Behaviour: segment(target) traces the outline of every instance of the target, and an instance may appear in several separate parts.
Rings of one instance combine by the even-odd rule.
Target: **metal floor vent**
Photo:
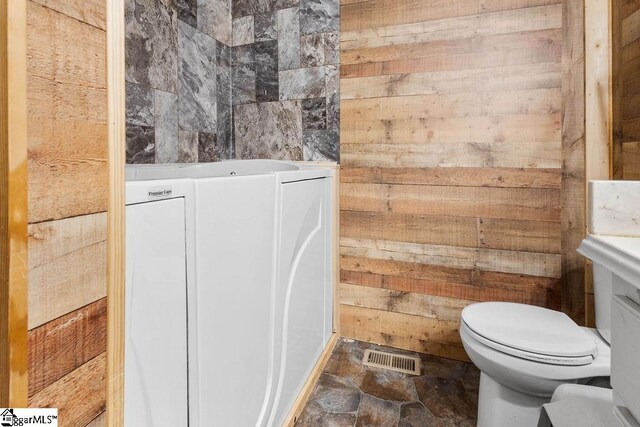
[[[386,369],[393,371],[416,375],[420,375],[421,369],[421,363],[419,357],[406,356],[389,353],[373,350],[365,350],[363,364],[369,366]]]

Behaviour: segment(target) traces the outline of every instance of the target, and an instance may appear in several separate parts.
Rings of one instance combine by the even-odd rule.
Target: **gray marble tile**
[[[319,130],[326,129],[326,110],[325,97],[320,98],[302,99],[302,121],[304,130]]]
[[[254,37],[256,41],[262,41],[273,40],[277,39],[278,35],[277,20],[277,16],[275,12],[269,12],[265,13],[257,14],[254,17]]]
[[[269,147],[265,144],[261,144],[258,140],[262,131],[260,128],[260,120],[258,104],[254,103],[239,105],[234,105],[233,110],[234,141],[236,158],[241,159],[264,158],[269,158]]]
[[[339,142],[340,140],[338,132],[327,130],[305,130],[303,138],[303,153],[305,161],[332,161],[339,162]]]
[[[171,93],[155,90],[154,95],[155,115],[156,119],[155,126],[155,163],[173,163],[178,161],[178,99],[177,95]]]
[[[274,10],[278,10],[288,8],[299,6],[300,2],[300,0],[275,0],[274,5]]]
[[[176,68],[177,60],[177,15],[175,0],[158,1],[154,0],[130,0],[126,2],[125,17],[126,44],[125,59],[126,81],[161,90],[175,93],[177,82]]]
[[[149,88],[131,83],[127,82],[126,85],[126,121],[127,125],[154,126],[153,95],[153,90]]]
[[[194,163],[198,161],[198,133],[189,131],[179,131],[178,136],[178,163]]]
[[[316,98],[325,96],[325,67],[306,68],[282,71],[279,72],[279,91],[281,100],[295,99]]]
[[[206,132],[216,132],[216,43],[214,39],[184,23],[179,22],[179,60],[178,64],[179,84],[178,92],[179,98],[179,123],[182,130]]]
[[[336,32],[340,30],[339,19],[340,13],[339,0],[300,0],[300,27],[303,34],[331,32]]]
[[[217,82],[216,88],[217,94],[217,105],[223,104],[222,105],[230,106],[232,103],[231,85],[232,81],[232,68],[231,47],[219,42],[216,45],[216,60]]]
[[[258,14],[268,12],[272,10],[274,5],[274,0],[253,0],[253,14]]]
[[[240,105],[234,107],[235,153],[237,158],[243,159],[264,158],[287,160],[302,160],[302,118],[301,105],[299,101],[286,101]]]
[[[340,61],[340,38],[338,32],[332,32],[330,33],[324,33],[323,36],[324,39],[325,61],[324,63],[330,65],[339,65]]]
[[[340,132],[340,79],[338,66],[326,66],[325,84],[327,116],[327,128],[336,132]]]
[[[228,45],[232,44],[232,35],[231,0],[197,0],[198,6],[198,29],[203,32]]]
[[[226,159],[233,159],[235,156],[233,142],[233,128],[232,107],[219,111],[218,118],[217,144],[220,148],[221,158]]]
[[[300,68],[300,16],[298,7],[293,8],[284,9],[277,11],[278,43],[278,64],[279,70],[286,70]]]
[[[201,163],[210,162],[214,162],[220,160],[217,154],[217,135],[213,133],[204,133],[202,132],[198,134],[198,162]]]
[[[233,18],[235,18],[254,14],[254,0],[232,0],[232,14]]]
[[[232,0],[232,10],[233,18],[243,17],[244,16],[267,12],[272,10],[273,4],[273,0]]]
[[[301,36],[300,44],[301,60],[301,67],[314,67],[324,65],[325,61],[325,49],[324,38],[322,34],[312,34]]]
[[[277,40],[259,42],[255,44],[256,76],[256,102],[269,102],[279,100],[278,77],[278,59]]]
[[[254,19],[253,15],[250,15],[242,17],[233,19],[233,46],[238,46],[253,43],[254,41]]]
[[[217,92],[217,139],[219,144],[227,148],[229,152],[229,158],[232,158],[232,110],[231,87],[232,82],[231,55],[231,48],[219,42],[217,44],[217,84],[216,88]]]
[[[232,70],[233,74],[232,81],[232,99],[234,105],[251,102],[255,102],[256,98],[256,79],[255,56],[255,47],[252,43],[248,45],[238,46],[232,48]]]
[[[135,126],[131,125],[126,127],[126,162],[131,164],[154,163],[155,150],[154,139],[154,128],[147,126]]]
[[[197,27],[197,0],[177,0],[177,5],[178,19],[194,27]]]
[[[202,163],[205,162],[215,162],[232,158],[229,151],[229,147],[222,144],[219,141],[216,134],[206,133],[198,133],[198,162]]]

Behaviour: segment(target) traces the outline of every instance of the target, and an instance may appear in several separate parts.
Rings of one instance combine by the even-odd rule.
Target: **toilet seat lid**
[[[468,305],[462,312],[462,319],[472,331],[486,339],[502,345],[529,353],[560,357],[581,357],[590,356],[595,358],[597,354],[597,344],[588,334],[564,313],[536,306],[521,304],[501,302],[486,302]]]

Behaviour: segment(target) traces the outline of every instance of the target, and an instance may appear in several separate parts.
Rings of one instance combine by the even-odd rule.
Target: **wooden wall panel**
[[[427,353],[460,360],[468,360],[458,336],[459,321],[451,322],[422,316],[410,315],[388,310],[380,310],[341,304],[341,322],[343,335],[367,342],[382,343],[388,346]]]
[[[575,250],[584,230],[584,130],[582,91],[583,55],[577,36],[582,34],[580,2],[533,0],[423,1],[411,0],[342,1],[341,10],[341,303],[343,335],[454,358],[466,359],[458,334],[460,310],[472,301],[514,301],[565,310],[582,323],[584,292]]]
[[[105,380],[106,354],[102,353],[34,395],[30,397],[29,402],[30,407],[58,407],[59,425],[64,426],[86,426],[105,410],[105,396],[106,384]]]
[[[85,426],[105,411],[106,289],[106,240],[107,162],[106,34],[105,0],[28,0],[27,15],[28,144],[29,270],[29,405],[36,407],[58,407],[61,426]]]
[[[34,329],[29,332],[29,394],[33,395],[90,360],[106,351],[106,299],[104,298],[78,310],[65,315]]]
[[[29,225],[29,329],[32,329],[106,296],[106,213],[100,213]]]
[[[640,180],[640,0],[613,0],[612,5],[612,33],[613,55],[612,59],[613,69],[613,149],[614,177],[618,179]]]
[[[91,421],[86,427],[105,427],[107,422],[106,417],[106,412],[107,411],[103,412]]]
[[[101,29],[106,30],[106,9],[104,0],[33,0],[34,2],[73,18]]]
[[[105,30],[76,19],[74,11],[82,7],[82,3],[76,2],[70,16],[32,1],[28,1],[28,107],[29,121],[34,124],[28,128],[29,151],[29,223],[99,212],[106,210],[107,187],[106,102],[106,77]],[[95,2],[86,2],[87,14],[94,17]]]

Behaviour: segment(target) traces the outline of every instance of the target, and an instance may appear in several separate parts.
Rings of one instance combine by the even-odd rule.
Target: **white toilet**
[[[586,383],[593,378],[610,376],[611,295],[611,273],[599,265],[594,265],[594,283],[597,330],[579,326],[563,313],[530,305],[501,302],[486,302],[469,305],[463,310],[460,333],[465,350],[472,361],[481,371],[478,411],[478,427],[527,426],[537,426],[542,404],[549,402],[554,391],[560,384],[575,383]]]

